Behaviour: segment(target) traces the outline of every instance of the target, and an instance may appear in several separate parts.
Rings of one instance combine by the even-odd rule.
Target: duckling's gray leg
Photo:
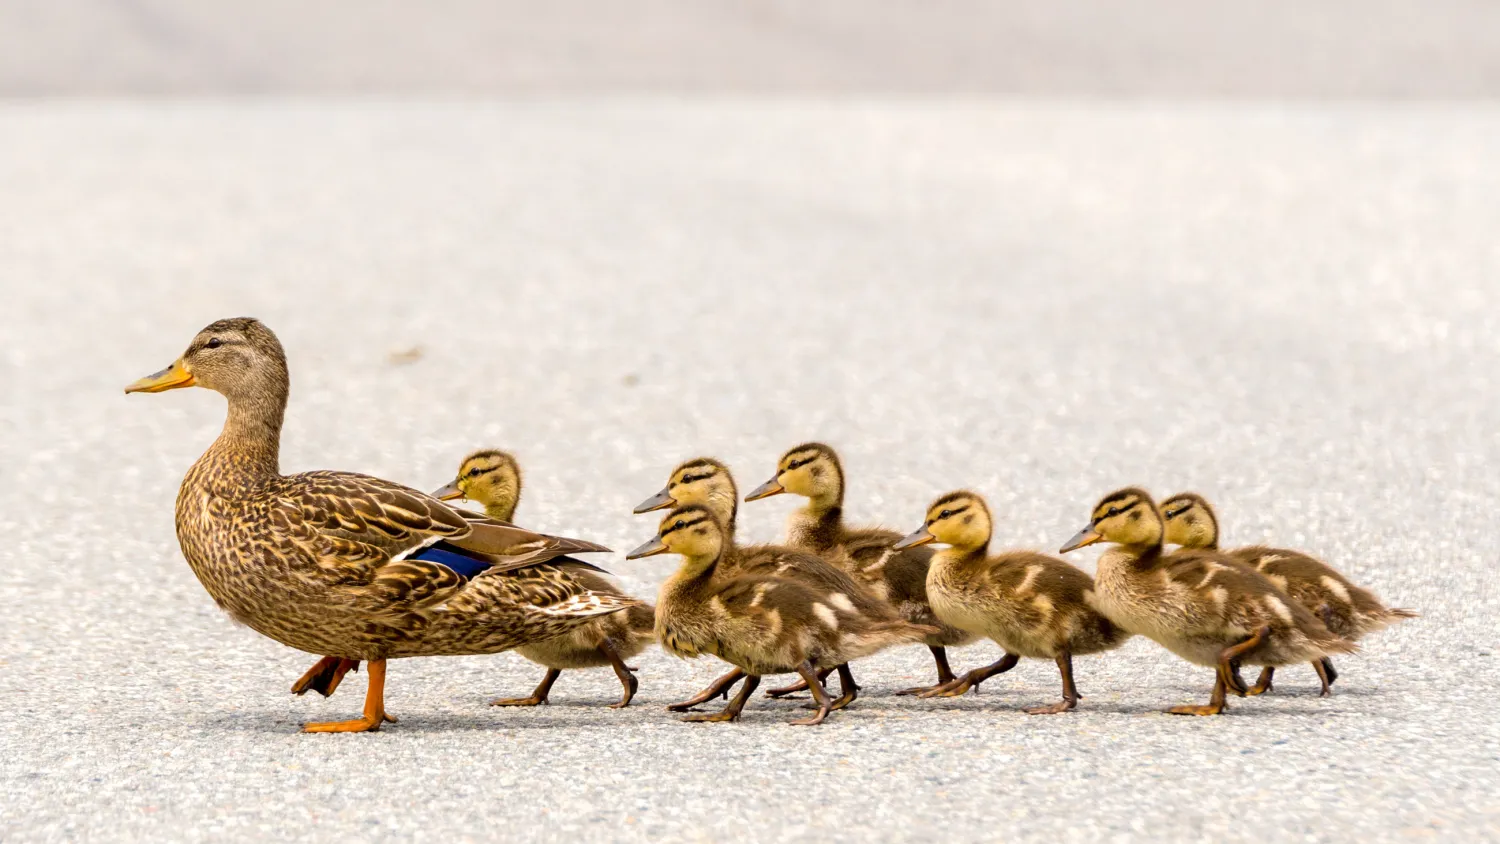
[[[1063,700],[1053,705],[1028,708],[1024,710],[1027,714],[1039,715],[1044,714],[1059,714],[1075,708],[1080,697],[1077,692],[1074,682],[1072,671],[1071,655],[1069,651],[1064,651],[1055,658],[1062,677],[1063,685]]]
[[[807,683],[818,709],[816,713],[808,718],[790,721],[789,725],[800,726],[809,726],[821,724],[833,709],[831,698],[823,687],[812,667],[810,661],[804,661],[798,668],[798,672]]]
[[[918,696],[925,698],[960,696],[971,689],[975,689],[987,679],[1010,670],[1018,663],[1019,658],[1016,654],[1005,653],[1001,658],[991,665],[972,670],[960,678]]]
[[[666,706],[669,711],[687,711],[716,697],[722,696],[728,699],[728,690],[745,675],[738,669],[734,669],[719,678],[698,694],[688,700]]]
[[[741,689],[723,710],[713,713],[695,713],[680,719],[685,722],[730,722],[738,719],[750,697],[762,679],[757,675],[745,675],[745,682]]]
[[[946,654],[945,648],[941,646],[929,646],[937,667],[938,675],[937,683],[931,686],[922,686],[905,689],[897,692],[897,696],[908,695],[918,695],[935,690],[952,682],[956,679],[950,667]]]
[[[549,668],[543,679],[530,696],[526,698],[504,698],[491,701],[490,706],[534,706],[547,704],[551,687],[561,674],[561,670]]]
[[[777,698],[782,698],[809,688],[806,682],[800,680],[787,686],[770,689],[766,692],[766,697]],[[827,668],[819,670],[817,674],[820,684],[825,683],[828,677],[832,674],[834,669]]]
[[[1331,695],[1331,686],[1336,676],[1336,672],[1332,670],[1332,662],[1325,657],[1319,660],[1313,661],[1312,665],[1317,673],[1321,682],[1321,687],[1320,696],[1325,697]]]
[[[623,688],[621,700],[608,708],[619,709],[627,707],[630,703],[638,689],[638,681],[631,668],[624,663],[616,650],[607,640],[600,644],[599,649],[608,660],[621,683]]]
[[[1245,694],[1248,696],[1257,696],[1273,690],[1273,685],[1274,667],[1270,666],[1265,666],[1258,678],[1256,684],[1248,689]]]

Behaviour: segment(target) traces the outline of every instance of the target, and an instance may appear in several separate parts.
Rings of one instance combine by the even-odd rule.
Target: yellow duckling
[[[1161,513],[1148,493],[1138,488],[1125,488],[1105,496],[1093,509],[1090,523],[1061,548],[1063,553],[1101,541],[1115,544],[1100,557],[1091,603],[1113,623],[1129,632],[1147,636],[1191,663],[1215,667],[1217,676],[1209,705],[1168,708],[1170,714],[1217,715],[1226,709],[1226,690],[1242,695],[1247,691],[1233,669],[1238,662],[1274,666],[1315,661],[1333,653],[1352,653],[1357,646],[1333,634],[1316,618],[1260,574],[1218,553],[1205,551],[1162,552],[1165,529]]]
[[[797,580],[817,589],[849,595],[861,612],[876,614],[887,611],[883,604],[846,573],[819,555],[777,545],[735,545],[735,528],[739,500],[736,483],[727,465],[713,457],[699,457],[682,463],[673,470],[665,487],[635,508],[637,514],[689,504],[703,506],[724,524],[725,533],[736,552],[728,557],[716,568],[722,578],[754,573]],[[727,697],[728,689],[744,675],[737,669],[720,677],[701,692],[688,700],[669,705],[671,711],[684,711],[719,696]],[[859,687],[847,665],[821,668],[818,680],[823,681],[834,671],[839,672],[841,695],[834,703],[834,709],[842,709],[857,698]],[[771,691],[770,696],[777,697],[808,688],[800,683]]]
[[[706,506],[688,505],[675,508],[661,522],[656,536],[628,554],[628,560],[669,553],[683,556],[681,568],[662,586],[657,613],[657,638],[667,652],[687,659],[708,653],[736,666],[746,679],[743,687],[722,712],[687,715],[685,721],[712,722],[737,720],[763,675],[796,672],[807,682],[818,711],[811,717],[790,722],[794,725],[819,725],[835,707],[817,676],[817,669],[841,666],[890,646],[920,640],[932,631],[889,615],[883,618],[861,611],[851,594],[814,587],[807,582],[756,572],[729,574],[738,552],[722,521]]]
[[[852,528],[844,523],[845,472],[835,450],[821,443],[805,443],[786,452],[778,462],[776,475],[744,498],[749,502],[788,492],[808,499],[806,505],[794,511],[788,519],[787,545],[817,553],[845,570],[877,597],[890,603],[907,621],[937,628],[939,632],[926,641],[937,667],[937,684],[903,690],[896,694],[921,694],[951,683],[955,678],[948,663],[946,648],[970,643],[975,637],[973,633],[943,624],[934,612],[927,595],[927,579],[933,551],[924,547],[894,548],[902,536],[899,532],[878,527]]]
[[[927,577],[927,590],[934,613],[946,624],[992,640],[1006,652],[999,661],[922,695],[927,697],[960,695],[991,677],[1012,669],[1022,657],[1054,660],[1061,674],[1063,697],[1058,703],[1024,709],[1029,714],[1058,714],[1075,708],[1079,698],[1073,678],[1072,658],[1118,648],[1129,636],[1090,606],[1085,598],[1094,586],[1090,576],[1059,559],[1031,551],[1013,551],[991,556],[992,516],[986,501],[979,494],[962,490],[941,496],[929,507],[924,525],[897,543],[898,548],[940,543],[948,545],[934,556]]]
[[[1402,620],[1418,617],[1418,613],[1410,609],[1387,608],[1373,593],[1354,584],[1332,567],[1302,552],[1262,546],[1250,546],[1224,552],[1229,556],[1255,569],[1304,607],[1321,619],[1331,632],[1352,642]],[[1167,499],[1160,505],[1166,525],[1166,542],[1190,549],[1219,550],[1219,525],[1215,511],[1201,495],[1185,491]],[[1326,656],[1312,663],[1321,683],[1321,696],[1328,696],[1338,675],[1331,660]],[[1256,695],[1272,690],[1273,666],[1265,666],[1255,685],[1246,694]]]
[[[621,701],[609,706],[615,709],[627,707],[638,689],[638,679],[624,661],[639,654],[653,642],[655,620],[653,607],[643,602],[625,611],[597,618],[558,637],[521,646],[515,649],[521,656],[548,669],[542,680],[530,696],[522,698],[504,698],[491,701],[494,706],[533,706],[547,704],[550,690],[563,670],[611,666],[623,686]],[[431,494],[440,500],[469,499],[482,505],[490,518],[510,523],[522,494],[523,481],[520,466],[511,454],[497,450],[479,450],[463,459],[455,480]],[[584,587],[596,593],[629,597],[606,577],[565,557],[555,562]]]

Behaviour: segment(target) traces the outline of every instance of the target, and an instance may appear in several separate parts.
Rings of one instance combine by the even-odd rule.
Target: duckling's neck
[[[699,593],[708,587],[729,549],[726,548],[717,555],[709,555],[698,557],[685,557],[681,567],[663,584],[661,600],[665,603],[672,599],[680,599]]]
[[[1127,562],[1136,569],[1143,571],[1153,568],[1161,559],[1163,555],[1163,545],[1158,542],[1153,544],[1118,544],[1104,555],[1122,562]]]
[[[488,503],[483,504],[487,516],[492,519],[507,522],[512,522],[518,502],[513,500]]]
[[[977,547],[961,548],[952,546],[935,551],[931,564],[933,568],[945,567],[956,567],[983,560],[988,558],[988,545],[982,545]]]
[[[826,551],[838,544],[842,533],[842,505],[835,499],[811,499],[806,506],[794,511],[788,518],[788,542],[797,547],[806,548],[818,552]]]
[[[283,386],[279,391],[254,397],[236,397],[229,400],[227,418],[221,434],[201,459],[201,463],[213,463],[216,470],[209,482],[238,485],[248,478],[279,477],[279,444],[286,403],[286,390]]]

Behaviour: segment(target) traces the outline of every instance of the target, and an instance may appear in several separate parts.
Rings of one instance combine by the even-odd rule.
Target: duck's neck
[[[932,569],[957,567],[973,562],[988,559],[988,544],[970,548],[964,548],[950,547],[937,550],[934,554],[931,565]]]
[[[1158,542],[1153,544],[1123,545],[1118,545],[1113,553],[1122,561],[1128,561],[1133,568],[1140,571],[1147,571],[1151,569],[1161,560],[1163,553],[1163,545]]]
[[[256,479],[279,476],[279,444],[286,402],[287,392],[284,384],[280,389],[249,397],[230,398],[225,425],[219,437],[199,462],[211,466],[215,470],[209,474],[208,483],[215,486],[238,487]]]
[[[680,568],[662,586],[661,600],[663,604],[692,597],[707,589],[713,580],[713,575],[730,550],[726,549],[720,554],[713,556],[686,558]]]
[[[512,522],[518,502],[514,501],[486,504],[484,508],[487,516],[492,519],[507,522]]]
[[[842,506],[838,499],[811,499],[807,505],[794,511],[788,518],[788,541],[792,545],[820,552],[825,551],[838,544],[842,530]]]

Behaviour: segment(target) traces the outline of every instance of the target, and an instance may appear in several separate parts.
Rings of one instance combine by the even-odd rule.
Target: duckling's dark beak
[[[1059,553],[1065,553],[1100,541],[1104,538],[1094,530],[1092,526],[1088,526],[1081,530],[1067,543],[1059,549]]]
[[[649,540],[626,555],[626,560],[631,560],[666,553],[668,549],[659,536]]]
[[[430,493],[431,497],[446,501],[451,500],[461,499],[465,497],[464,493],[454,481]]]
[[[671,495],[668,488],[664,488],[660,492],[644,501],[635,507],[633,513],[641,514],[677,505],[676,501]]]
[[[154,393],[179,388],[195,386],[196,380],[192,373],[186,369],[180,358],[170,366],[158,372],[140,379],[127,386],[124,390],[126,394],[138,392]]]
[[[935,541],[936,537],[928,530],[925,525],[900,540],[892,546],[893,550],[899,550],[929,544]]]
[[[785,490],[776,478],[772,478],[746,495],[744,500],[748,502],[769,497],[786,492]]]

